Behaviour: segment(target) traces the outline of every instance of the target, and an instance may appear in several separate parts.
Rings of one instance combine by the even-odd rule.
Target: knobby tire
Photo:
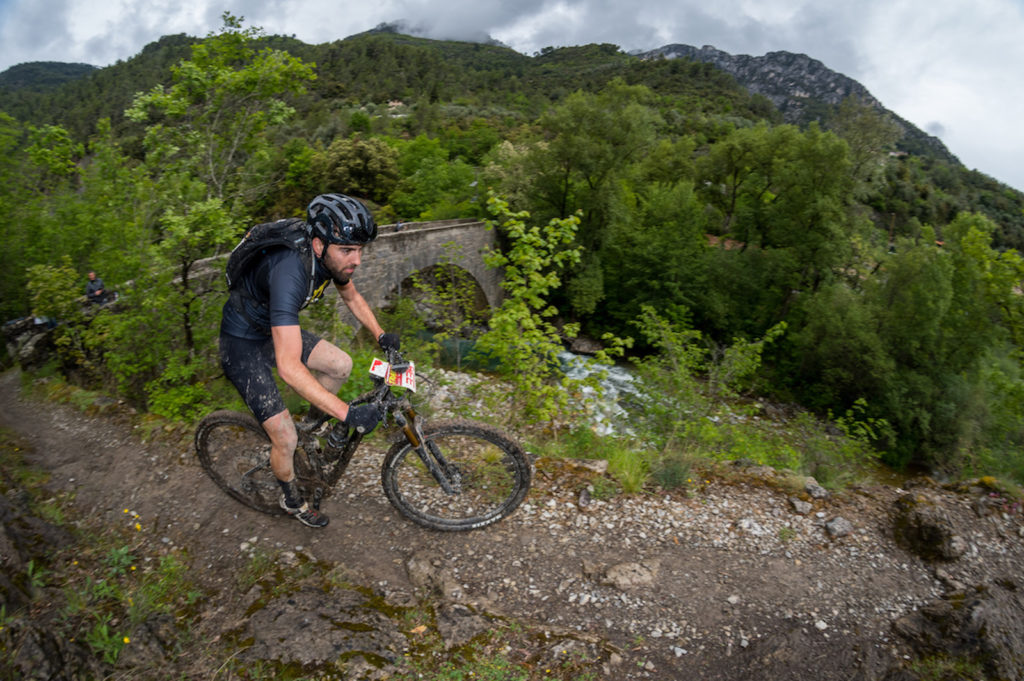
[[[445,531],[461,531],[475,529],[492,524],[511,514],[521,503],[529,490],[532,472],[527,456],[511,438],[499,429],[482,423],[458,420],[431,422],[424,429],[425,442],[433,444],[454,468],[461,480],[460,488],[454,495],[445,492],[424,465],[414,447],[406,439],[395,443],[386,455],[382,469],[382,483],[386,496],[402,515],[425,527]]]

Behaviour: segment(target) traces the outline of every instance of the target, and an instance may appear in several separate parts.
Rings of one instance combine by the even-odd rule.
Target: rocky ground
[[[73,492],[75,509],[88,519],[123,524],[129,516],[162,551],[186,550],[210,597],[192,627],[198,649],[135,654],[136,677],[147,663],[163,665],[182,678],[226,678],[224,654],[247,664],[273,663],[346,670],[338,678],[387,678],[407,669],[411,632],[423,632],[392,614],[428,602],[434,616],[425,623],[452,649],[499,629],[528,633],[500,652],[513,660],[530,660],[537,678],[577,678],[550,671],[563,660],[574,659],[579,678],[652,679],[915,679],[942,667],[936,660],[959,660],[979,678],[1024,679],[1024,527],[1019,507],[984,480],[954,488],[922,479],[898,487],[872,484],[832,495],[808,480],[794,480],[767,469],[736,464],[690,483],[685,490],[603,498],[600,471],[571,460],[539,459],[533,491],[519,512],[496,526],[467,534],[429,532],[404,520],[388,505],[378,484],[383,441],[371,439],[324,508],[332,520],[326,530],[309,530],[293,520],[254,513],[224,496],[200,471],[187,432],[158,432],[142,441],[143,428],[116,408],[99,415],[22,397],[16,371],[0,375],[0,425],[26,439],[29,460],[50,472],[53,493]],[[310,559],[343,577],[335,590],[299,587],[280,595],[263,583],[240,592],[237,577],[257,554],[269,556],[285,573]],[[6,570],[23,568],[27,557],[7,522],[0,545]],[[5,646],[17,646],[24,663],[33,648],[8,631]]]

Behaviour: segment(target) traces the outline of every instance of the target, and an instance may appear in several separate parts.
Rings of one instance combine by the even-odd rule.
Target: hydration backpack
[[[242,277],[258,259],[272,249],[280,247],[287,247],[300,253],[308,267],[309,281],[306,298],[302,305],[303,308],[323,294],[324,287],[314,291],[316,265],[311,246],[311,239],[306,222],[300,218],[291,218],[256,225],[249,229],[240,241],[230,253],[225,271],[225,275],[230,293],[232,303],[252,324],[253,320],[246,313],[240,297],[253,298],[244,287],[239,286]]]

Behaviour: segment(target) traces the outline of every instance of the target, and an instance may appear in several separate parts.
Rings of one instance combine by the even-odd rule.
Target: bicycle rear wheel
[[[509,515],[521,504],[529,489],[532,473],[526,454],[513,440],[499,429],[484,424],[468,421],[439,421],[424,428],[425,445],[447,462],[448,479],[453,489],[451,493],[445,491],[424,464],[416,450],[406,441],[401,441],[392,446],[385,458],[382,470],[382,483],[387,498],[404,516],[425,527],[446,531],[463,531],[487,526]]]
[[[195,435],[195,448],[201,465],[205,471],[220,488],[235,499],[253,509],[270,514],[280,514],[284,511],[279,507],[280,487],[270,467],[269,457],[271,444],[261,424],[251,415],[229,410],[221,410],[208,415],[200,422]]]

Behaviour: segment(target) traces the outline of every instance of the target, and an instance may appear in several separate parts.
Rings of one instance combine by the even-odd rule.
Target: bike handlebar
[[[389,349],[386,352],[388,362],[396,373],[402,373],[408,369],[410,362],[405,360],[399,350],[395,349]]]

